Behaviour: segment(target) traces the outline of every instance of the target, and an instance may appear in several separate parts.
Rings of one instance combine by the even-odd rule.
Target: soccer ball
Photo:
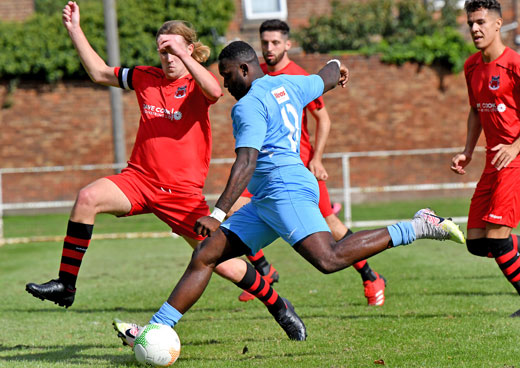
[[[181,347],[180,340],[176,332],[171,327],[161,324],[148,324],[139,331],[134,342],[134,351],[136,359],[141,363],[148,364],[159,367],[167,367],[173,364],[179,356]]]

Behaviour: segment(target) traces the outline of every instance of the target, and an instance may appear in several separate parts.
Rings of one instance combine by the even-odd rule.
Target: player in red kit
[[[474,44],[479,51],[467,59],[464,68],[468,91],[470,108],[467,124],[467,135],[464,151],[453,157],[451,169],[458,174],[465,175],[465,168],[469,163],[482,130],[486,140],[486,164],[471,201],[468,219],[467,247],[469,252],[477,256],[494,258],[502,273],[520,294],[520,257],[518,251],[518,236],[510,233],[520,222],[520,147],[520,55],[503,44],[500,34],[502,23],[500,2],[494,0],[474,0],[465,2],[468,23]],[[520,316],[520,310],[510,315],[514,317]]]
[[[58,279],[42,284],[28,283],[25,289],[34,296],[43,300],[47,299],[61,306],[69,307],[75,301],[76,281],[83,257],[89,245],[96,215],[100,213],[109,213],[118,216],[130,216],[147,213],[152,213],[171,227],[173,233],[180,234],[194,249],[203,238],[193,230],[197,219],[211,214],[202,192],[209,167],[211,150],[211,131],[209,117],[209,109],[223,94],[217,78],[201,65],[209,57],[210,49],[197,41],[196,32],[183,21],[168,21],[158,30],[156,38],[161,67],[139,66],[132,68],[109,67],[91,47],[80,26],[80,15],[79,6],[70,0],[63,10],[63,22],[86,70],[93,81],[100,84],[134,90],[140,107],[141,117],[136,139],[128,165],[121,173],[99,179],[80,190],[70,216],[62,253]],[[273,315],[288,309],[287,305],[268,284],[258,295]],[[233,282],[249,266],[242,260],[235,258],[218,265],[217,273]],[[115,323],[125,343],[132,345],[134,336],[125,332],[131,331],[132,323]],[[221,221],[224,215],[214,211],[211,215]],[[287,324],[284,329],[292,327]]]
[[[315,176],[318,181],[320,193],[319,208],[329,227],[335,240],[338,241],[352,233],[334,213],[326,184],[328,174],[322,163],[322,159],[331,122],[323,101],[322,96],[307,105],[303,112],[301,128],[300,156],[304,164]],[[309,75],[306,71],[290,59],[287,53],[291,46],[289,38],[290,29],[286,22],[279,20],[267,20],[261,24],[259,29],[263,56],[265,63],[261,64],[263,72],[272,76],[284,74],[295,75]],[[363,260],[352,265],[361,274],[368,305],[383,306],[385,299],[384,293],[386,280],[370,268],[367,262]],[[278,274],[272,265],[268,263],[262,251],[253,256],[247,256],[266,280],[272,283],[278,281]],[[314,148],[311,144],[307,124],[307,111],[311,114],[316,122],[316,138]],[[235,211],[249,201],[251,195],[246,191],[233,207],[231,212]],[[239,300],[244,301],[255,299],[245,291],[240,295]]]

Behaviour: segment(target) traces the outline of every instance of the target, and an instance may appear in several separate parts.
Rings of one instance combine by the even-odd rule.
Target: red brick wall
[[[465,144],[466,120],[469,108],[463,74],[452,75],[436,69],[409,64],[401,67],[381,64],[377,57],[346,56],[341,59],[350,68],[351,78],[347,90],[337,88],[323,96],[332,121],[332,126],[327,145],[326,152],[389,150],[459,147]],[[422,156],[376,159],[358,158],[351,161],[351,181],[354,186],[374,186],[421,183],[429,182],[435,183],[477,180],[483,163],[481,154],[476,154],[470,174],[464,177],[453,175],[449,169],[451,153],[432,157]],[[227,93],[212,110],[212,119],[215,135],[214,157],[229,157],[232,153],[228,139],[230,135],[229,109],[234,101]],[[331,57],[326,55],[293,55],[292,59],[310,72],[316,72]],[[326,159],[325,164],[329,172],[329,188],[342,188],[342,173],[339,159]],[[375,195],[360,195],[358,199],[377,199]],[[213,180],[210,172],[209,184]],[[399,196],[403,194],[396,193],[392,196]],[[443,195],[459,194],[455,192]],[[313,124],[310,118],[312,132]]]
[[[447,75],[436,69],[409,64],[400,67],[381,64],[376,57],[345,56],[341,59],[351,69],[351,78],[347,90],[337,88],[325,95],[325,102],[333,123],[326,151],[331,152],[410,149],[463,146],[465,138],[465,125],[468,109],[464,78],[461,74]],[[1,167],[22,167],[76,164],[110,163],[113,157],[109,95],[107,90],[88,81],[62,83],[54,87],[42,86],[35,82],[23,82],[8,96],[5,84],[0,85],[0,105],[9,97],[12,102],[11,107],[0,110],[0,147]],[[448,168],[451,155],[437,155],[430,157],[371,159],[352,159],[352,185],[382,185],[412,183],[455,181],[463,179],[450,173]],[[111,172],[98,172],[37,175],[4,175],[3,182],[4,202],[50,199],[74,199],[77,189],[96,178]],[[210,109],[213,129],[213,158],[234,157],[230,110],[235,100],[225,90],[225,95]],[[130,154],[139,118],[139,112],[133,92],[124,92],[124,99],[127,153]],[[229,165],[219,166],[212,165],[205,193],[220,193],[229,172]],[[326,55],[299,55],[292,58],[310,72],[316,72],[330,57]],[[339,160],[329,160],[324,161],[330,175],[329,188],[339,188],[343,185]],[[481,163],[477,158],[470,175],[464,180],[475,180],[480,173]],[[217,75],[216,65],[210,69]]]
[[[34,12],[34,0],[2,0],[0,3],[0,21],[20,21],[25,19],[29,16]]]
[[[385,150],[460,146],[464,144],[466,118],[468,109],[465,85],[462,75],[445,75],[442,71],[410,64],[401,67],[382,65],[377,58],[347,56],[342,59],[351,68],[351,81],[347,90],[336,89],[324,97],[333,122],[326,152]],[[11,106],[0,110],[0,167],[22,167],[76,164],[111,163],[113,156],[108,90],[86,81],[69,82],[52,87],[33,82],[24,81],[12,93],[8,93],[6,84],[0,82],[0,106]],[[423,156],[377,159],[351,159],[351,181],[354,186],[454,181],[472,181],[477,179],[482,163],[481,156],[477,157],[467,178],[455,176],[447,169],[451,155],[437,155],[430,157]],[[30,175],[4,175],[2,187],[5,202],[74,199],[77,190],[94,179],[111,173],[110,170]],[[211,110],[214,142],[213,157],[234,157],[229,111],[234,101],[227,93]],[[330,12],[329,1],[288,0],[288,22],[294,30],[308,24],[308,16]],[[258,39],[258,24],[243,22],[240,0],[235,0],[237,12],[228,30],[227,40],[239,38],[255,43]],[[0,20],[21,20],[33,12],[34,4],[32,0],[1,0],[0,5]],[[127,154],[130,155],[139,117],[139,113],[134,95],[126,92],[124,98]],[[212,165],[206,188],[206,193],[219,193],[223,187],[229,171],[229,165],[220,166]],[[296,55],[290,56],[310,72],[315,72],[330,57],[325,55]],[[329,159],[324,162],[330,174],[329,188],[340,188],[342,184],[339,161]],[[512,0],[502,0],[505,23],[509,23],[513,18]],[[513,31],[504,37],[511,47]],[[358,198],[375,199],[374,195],[358,196]],[[212,72],[218,74],[215,65]]]

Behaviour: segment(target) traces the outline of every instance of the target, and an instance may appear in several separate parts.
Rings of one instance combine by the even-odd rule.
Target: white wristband
[[[210,215],[210,217],[212,217],[221,222],[223,222],[224,219],[226,215],[226,213],[220,209],[216,207],[215,207],[213,211]]]
[[[339,69],[341,66],[341,62],[337,59],[332,59],[328,61],[327,64],[334,62],[337,63]]]

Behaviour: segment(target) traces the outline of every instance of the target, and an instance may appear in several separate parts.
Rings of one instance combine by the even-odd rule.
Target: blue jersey
[[[259,153],[256,168],[248,187],[253,196],[251,202],[242,207],[221,225],[237,235],[251,250],[252,255],[281,236],[292,246],[312,233],[330,231],[318,207],[319,190],[316,178],[303,164],[300,157],[301,122],[303,109],[307,104],[322,95],[325,86],[320,76],[315,75],[309,76],[282,75],[278,76],[265,76],[254,81],[249,91],[232,109],[233,129],[237,148],[246,147],[257,149]]]
[[[300,154],[301,120],[304,107],[309,103],[323,94],[324,86],[323,80],[317,75],[306,76],[296,75],[287,75],[271,76],[267,75],[254,81],[248,93],[236,103],[231,112],[233,123],[233,133],[236,140],[235,148],[246,147],[257,149],[259,153],[255,175],[269,172],[275,167],[301,163]]]

